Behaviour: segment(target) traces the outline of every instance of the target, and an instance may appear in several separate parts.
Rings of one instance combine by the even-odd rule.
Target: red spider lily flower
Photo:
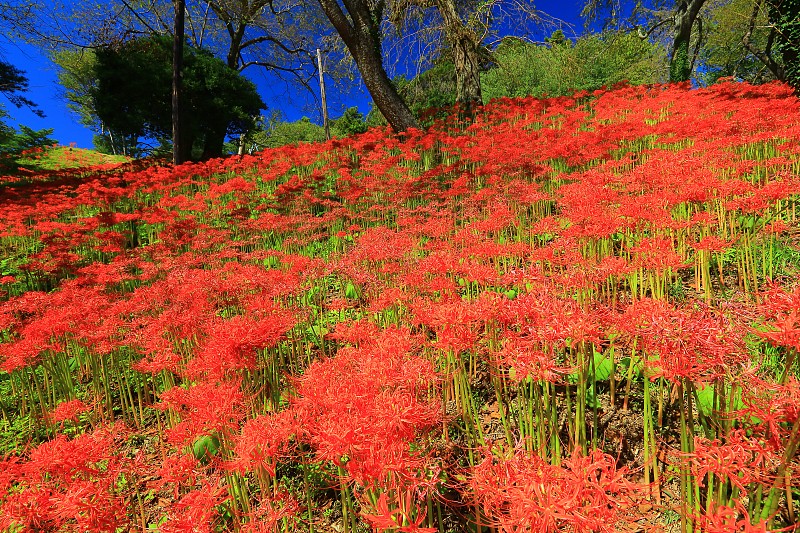
[[[666,269],[677,270],[689,266],[675,251],[672,240],[661,238],[643,238],[637,246],[632,247],[630,251],[634,256],[634,264],[641,268],[662,271]]]
[[[167,485],[173,485],[174,489],[174,496],[177,500],[180,487],[196,485],[202,474],[202,467],[198,459],[192,454],[179,454],[177,455],[171,455],[163,459],[154,473],[157,479],[150,484],[157,490],[161,490]]]
[[[632,504],[638,495],[637,487],[625,478],[626,470],[616,468],[614,459],[598,450],[585,457],[578,451],[560,467],[552,465],[538,456],[517,450],[513,456],[496,458],[489,456],[471,470],[468,485],[477,503],[481,505],[493,526],[504,532],[535,531],[545,533],[569,530],[579,532],[615,532],[617,523],[623,519],[622,512]]]
[[[365,320],[357,321],[346,321],[336,324],[334,331],[328,334],[327,338],[354,345],[359,345],[363,343],[369,343],[371,339],[379,335],[380,329],[378,325],[373,322]]]
[[[84,433],[71,440],[63,435],[58,435],[55,439],[45,442],[29,452],[28,460],[21,468],[26,477],[47,477],[67,479],[74,477],[89,477],[100,474],[103,470],[99,464],[103,459],[109,458],[114,441],[114,437],[110,430],[98,430],[92,433]]]
[[[0,459],[0,495],[6,494],[8,490],[16,479],[20,476],[21,470],[20,457],[11,456]]]
[[[164,533],[212,533],[215,529],[218,512],[218,506],[226,500],[224,488],[219,483],[190,491],[173,504],[168,512],[168,521],[159,527],[160,531]]]
[[[775,533],[783,531],[794,531],[796,527],[790,527],[779,529],[768,528],[768,520],[758,520],[754,525],[746,509],[740,502],[736,501],[733,508],[723,505],[713,504],[707,512],[693,517],[697,526],[706,533]]]
[[[442,351],[451,351],[456,353],[473,348],[478,338],[478,332],[484,316],[481,309],[473,303],[460,300],[449,302],[442,302],[432,307],[427,299],[418,299],[411,303],[411,308],[418,322],[430,327],[436,334],[435,346]]]
[[[800,351],[800,285],[795,286],[790,292],[775,284],[770,287],[764,294],[764,301],[760,308],[767,320],[767,325],[771,328],[766,331],[756,330],[757,334],[777,346],[785,346]]]
[[[375,531],[381,533],[385,532],[412,533],[435,533],[439,530],[435,528],[420,527],[426,516],[426,508],[422,507],[418,510],[416,518],[412,518],[413,495],[410,491],[406,491],[405,496],[401,499],[402,505],[390,511],[389,504],[389,499],[386,493],[381,493],[375,506],[376,514],[362,513],[362,517],[367,520]]]
[[[252,318],[239,315],[228,320],[216,319],[207,327],[208,335],[201,350],[186,366],[187,377],[221,380],[243,369],[252,370],[256,368],[256,357],[259,350],[276,345],[295,324],[295,319],[291,313],[274,310],[264,313],[263,318]]]
[[[23,530],[34,531],[51,528],[56,528],[60,526],[59,520],[52,514],[51,502],[59,496],[50,487],[40,488],[33,487],[27,490],[17,490],[6,495],[0,505],[0,528],[4,531],[12,531],[17,528],[23,528]]]
[[[77,527],[80,531],[114,532],[127,525],[127,518],[124,512],[123,499],[111,493],[111,487],[100,485],[95,481],[74,480],[68,487],[65,493],[59,496],[54,511],[55,516],[65,521],[74,520]]]
[[[659,300],[645,299],[632,304],[619,319],[619,329],[628,335],[640,339],[639,346],[650,358],[646,363],[649,368],[650,379],[661,377],[673,381],[687,379],[697,382],[710,382],[730,368],[739,367],[747,362],[747,357],[741,328],[729,317],[701,308],[697,309],[686,307],[675,309],[665,302]]]
[[[697,243],[691,245],[696,251],[706,251],[714,253],[722,252],[731,247],[733,245],[728,241],[716,236],[711,235],[704,237]]]
[[[786,444],[790,428],[800,417],[800,381],[792,376],[782,385],[764,381],[755,376],[751,376],[747,381],[743,381],[742,400],[744,404],[743,414],[756,418],[757,425],[763,433],[764,437],[772,446],[776,453],[782,453]]]
[[[66,421],[70,421],[74,423],[78,423],[78,416],[92,409],[82,401],[77,399],[65,402],[62,402],[53,410],[48,414],[48,418],[54,423]]]
[[[301,506],[299,502],[290,494],[283,492],[277,492],[267,501],[263,501],[247,515],[248,521],[240,530],[243,533],[273,533],[280,530],[280,525],[284,520],[295,518],[300,514]]]
[[[703,480],[708,473],[716,476],[719,481],[724,482],[728,481],[739,489],[742,494],[747,494],[749,484],[755,481],[767,482],[763,474],[770,471],[776,466],[778,459],[772,447],[748,434],[743,430],[735,430],[725,437],[724,443],[718,439],[711,440],[700,437],[695,437],[694,450],[689,456],[691,470],[696,479]]]
[[[524,295],[507,303],[507,312],[517,316],[521,331],[529,340],[541,342],[545,346],[558,348],[573,347],[582,342],[601,345],[601,308],[587,310],[572,298],[560,298],[554,295],[552,287],[548,290]]]
[[[570,373],[571,369],[559,365],[552,350],[546,352],[539,347],[540,343],[533,339],[522,337],[509,332],[502,349],[498,356],[503,365],[514,369],[513,379],[518,382],[527,379],[539,382],[559,383],[565,375]]]
[[[21,526],[26,529],[70,527],[86,531],[115,531],[128,525],[122,497],[114,491],[119,477],[123,472],[130,473],[128,461],[114,454],[115,447],[126,438],[126,431],[120,427],[98,429],[69,440],[62,435],[31,450],[25,462],[15,459],[4,461],[11,467],[2,481],[4,486],[0,496],[0,528],[7,529]]]
[[[182,419],[179,423],[167,431],[167,440],[177,445],[187,444],[199,436],[211,433],[224,434],[237,427],[243,417],[244,397],[238,382],[207,383],[203,382],[192,386],[186,389],[177,385],[161,394],[161,403],[156,406],[161,410],[171,409],[180,414]]]
[[[234,451],[237,457],[231,464],[233,468],[243,471],[250,471],[260,468],[265,469],[270,475],[275,476],[276,459],[288,449],[290,437],[299,431],[295,411],[288,410],[273,414],[262,415],[246,422],[242,428],[240,435],[235,438]]]
[[[312,443],[320,459],[330,461],[345,469],[350,479],[364,487],[381,486],[388,482],[414,485],[425,481],[434,465],[429,461],[424,447],[419,447],[425,434],[441,423],[441,404],[429,395],[430,387],[439,381],[429,360],[408,353],[418,344],[406,329],[390,328],[371,338],[361,339],[359,348],[341,347],[335,357],[312,364],[298,383],[294,407],[299,417],[300,438]],[[412,451],[411,442],[416,442],[417,451]]]

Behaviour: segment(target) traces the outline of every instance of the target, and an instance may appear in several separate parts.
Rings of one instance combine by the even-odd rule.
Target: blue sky
[[[0,40],[0,57],[26,72],[30,82],[30,90],[26,96],[37,103],[46,116],[43,120],[26,108],[18,109],[6,101],[2,102],[10,116],[9,124],[16,125],[24,124],[34,129],[54,128],[52,137],[62,144],[76,143],[78,147],[91,148],[93,133],[78,123],[76,117],[67,107],[56,79],[56,67],[36,49],[23,43]],[[308,107],[308,97],[300,95],[286,84],[271,78],[263,71],[256,69],[245,73],[257,86],[269,109],[278,109],[288,120],[295,120],[305,115],[317,120],[318,114]],[[572,24],[576,30],[580,29],[579,15],[582,3],[578,0],[542,0],[535,3],[537,8],[551,16]],[[329,108],[332,116],[337,116],[345,107],[358,106],[363,113],[369,110],[369,95],[362,86],[343,94],[331,87],[329,91]]]

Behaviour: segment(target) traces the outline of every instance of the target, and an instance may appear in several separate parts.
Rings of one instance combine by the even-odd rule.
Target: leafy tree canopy
[[[748,49],[743,37],[750,32],[748,37],[750,47],[759,51],[768,51],[770,29],[766,9],[756,9],[754,14],[754,0],[716,0],[709,3],[705,19],[706,25],[705,39],[700,54],[702,67],[698,76],[704,83],[712,83],[723,77],[731,77],[754,83],[762,83],[774,79],[774,75],[760,59]]]
[[[362,113],[360,113],[356,107],[350,107],[338,118],[332,121],[332,125],[331,130],[334,137],[343,137],[363,133],[367,130],[368,126]]]
[[[248,137],[251,144],[250,149],[255,150],[278,147],[303,142],[325,142],[325,133],[323,127],[313,123],[308,117],[303,117],[297,121],[291,122],[282,121],[278,115],[272,115],[269,120]]]
[[[155,36],[127,42],[118,47],[99,49],[96,53],[94,65],[95,86],[91,89],[92,101],[98,119],[113,131],[167,146],[171,133],[171,38],[167,36]],[[225,135],[243,134],[251,128],[261,109],[266,107],[257,92],[255,85],[207,51],[187,46],[184,52],[183,86],[185,103],[183,121],[185,138],[196,151],[208,156],[222,155],[222,145]]]
[[[517,39],[505,39],[494,52],[495,66],[482,74],[484,100],[500,97],[535,96],[549,95],[554,96],[567,94],[573,90],[593,90],[623,81],[636,85],[666,81],[667,58],[665,48],[642,39],[634,33],[610,32],[582,36],[573,43],[558,31],[548,41],[548,45],[538,45]]]
[[[785,81],[800,92],[800,0],[771,0],[768,2],[769,8],[769,19],[775,28],[776,38],[775,49],[781,56],[783,62]]]
[[[304,142],[324,142],[326,138],[324,128],[314,123],[307,117],[291,122],[282,120],[280,114],[276,112],[262,120],[254,131],[247,135],[245,150],[251,152],[267,148],[272,148]],[[331,132],[334,137],[343,137],[365,132],[368,126],[362,113],[355,107],[350,107],[341,116],[331,121]],[[227,148],[229,152],[237,152],[238,146],[233,143],[228,143]]]
[[[491,53],[491,60],[480,75],[484,102],[500,97],[549,96],[565,95],[574,90],[593,90],[625,81],[635,85],[663,82],[667,80],[668,63],[666,50],[663,46],[641,38],[634,33],[608,31],[600,34],[588,34],[573,41],[568,38],[559,29],[541,45],[515,38],[507,38]],[[409,80],[401,76],[393,80],[399,91],[407,101],[411,110],[426,123],[423,117],[426,113],[451,106],[455,103],[454,93],[455,75],[453,63],[445,56],[430,69]],[[366,119],[369,125],[385,125],[385,121],[374,108]]]
[[[28,90],[28,80],[23,71],[7,62],[0,60],[0,91],[11,103],[17,107],[27,107],[40,117],[44,116],[33,102],[21,94]]]

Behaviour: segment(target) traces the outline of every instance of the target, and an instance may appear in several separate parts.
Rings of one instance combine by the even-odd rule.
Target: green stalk
[[[685,458],[689,451],[688,419],[686,402],[683,381],[681,380],[678,385],[679,390],[680,418],[680,431],[681,449],[682,455],[680,467],[681,489],[681,505],[682,511],[681,515],[682,533],[689,533],[692,529],[692,522],[690,518],[690,510],[693,506],[692,500],[693,492],[691,488],[691,478]]]
[[[576,439],[583,452],[587,452],[586,420],[587,386],[585,352],[583,346],[579,349],[578,356],[578,383],[576,387],[576,400],[575,419]]]
[[[644,375],[644,393],[643,434],[644,444],[643,448],[644,458],[644,476],[645,484],[650,486],[651,481],[655,486],[655,496],[656,502],[660,503],[660,479],[657,461],[657,451],[655,440],[652,412],[650,382],[649,376]]]
[[[314,533],[313,524],[313,519],[312,510],[313,508],[309,480],[308,465],[304,456],[303,465],[303,476],[304,490],[306,497],[306,504],[308,508],[309,519],[308,522],[309,529],[309,533]]]
[[[561,443],[559,435],[558,416],[558,404],[555,392],[555,383],[547,383],[547,392],[544,399],[550,403],[550,421],[549,425],[550,431],[550,451],[551,463],[556,466],[561,465]]]
[[[768,528],[772,528],[780,500],[781,482],[785,482],[785,478],[788,466],[792,461],[800,443],[800,417],[794,423],[792,429],[782,460],[781,464],[777,472],[772,486],[769,491],[766,502],[763,508],[760,516],[762,520],[769,520],[768,524]]]
[[[597,449],[597,438],[599,422],[598,409],[598,393],[597,384],[596,365],[594,353],[593,349],[590,358],[590,364],[592,380],[592,388],[594,399],[592,410],[593,419],[592,434],[592,448],[593,450]]]

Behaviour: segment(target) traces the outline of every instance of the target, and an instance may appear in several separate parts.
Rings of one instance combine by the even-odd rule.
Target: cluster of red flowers
[[[800,331],[796,205],[800,186],[800,104],[786,86],[725,84],[695,91],[684,87],[624,87],[566,98],[498,100],[479,110],[469,126],[455,118],[399,136],[377,129],[356,137],[174,167],[132,165],[0,184],[0,408],[0,530],[286,531],[371,528],[377,531],[626,531],[679,518],[684,531],[772,531],[796,527],[800,500],[796,471],[800,465]]]

